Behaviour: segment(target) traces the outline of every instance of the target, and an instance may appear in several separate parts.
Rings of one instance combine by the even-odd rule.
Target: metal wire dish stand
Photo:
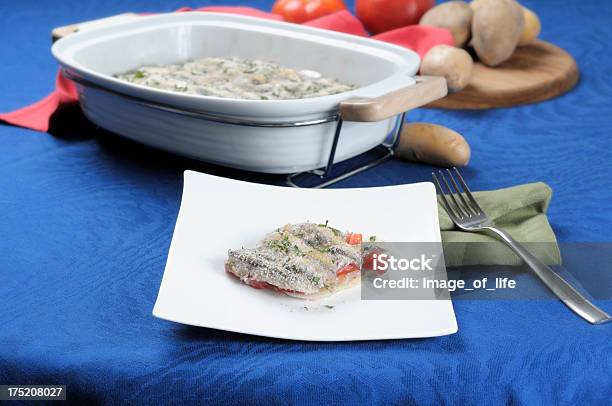
[[[75,83],[130,100],[130,101],[149,108],[180,115],[212,122],[242,126],[275,128],[282,127],[297,127],[310,126],[332,122],[336,122],[333,138],[325,166],[317,169],[289,174],[286,178],[286,185],[292,187],[323,188],[337,183],[374,167],[394,156],[394,150],[399,140],[407,111],[402,111],[397,114],[396,122],[391,132],[381,144],[371,150],[382,148],[384,152],[382,156],[371,160],[366,163],[333,176],[332,175],[337,146],[342,132],[343,118],[340,108],[323,118],[300,122],[262,122],[224,116],[212,113],[181,108],[158,102],[154,102],[108,89],[72,73],[68,70],[62,69],[63,76]],[[316,179],[315,183],[302,186],[301,181],[308,177]]]
[[[405,119],[406,111],[400,114],[390,136],[382,143],[373,149],[382,147],[386,150],[384,155],[359,166],[332,177],[331,175],[334,164],[335,153],[341,132],[343,120],[340,111],[334,117],[337,122],[326,166],[321,168],[303,172],[298,172],[288,175],[286,179],[286,185],[293,187],[303,187],[298,184],[298,178],[310,175],[319,178],[319,182],[308,186],[311,188],[323,188],[337,183],[374,167],[394,156],[395,146],[397,145]]]

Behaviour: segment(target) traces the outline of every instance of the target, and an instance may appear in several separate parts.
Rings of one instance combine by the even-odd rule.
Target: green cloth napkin
[[[561,258],[555,235],[548,221],[546,213],[552,194],[551,188],[546,183],[538,182],[498,190],[478,192],[474,192],[475,199],[486,213],[494,220],[496,226],[506,231],[516,240],[520,242],[539,259],[548,264],[560,264]],[[438,210],[446,266],[479,265],[520,265],[522,262],[518,256],[503,243],[496,239],[482,233],[471,233],[460,231],[456,228],[443,207],[439,203]]]

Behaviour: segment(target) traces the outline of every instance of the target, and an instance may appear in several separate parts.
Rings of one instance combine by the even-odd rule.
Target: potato
[[[421,25],[431,26],[448,29],[452,33],[456,46],[461,47],[466,43],[470,35],[472,16],[473,13],[471,7],[465,1],[452,1],[444,3],[432,8],[423,15],[419,23]]]
[[[448,88],[450,92],[456,92],[464,89],[470,82],[472,77],[473,61],[468,52],[462,49],[446,45],[437,45],[429,50],[423,58],[420,70],[421,74],[427,76],[442,76],[446,79]]]
[[[515,0],[477,0],[472,6],[474,10],[472,21],[472,39],[471,43],[480,60],[488,66],[497,66],[511,57],[515,50],[523,31],[525,20],[521,6]]]
[[[474,12],[476,12],[480,5],[483,5],[481,4],[485,2],[481,0],[472,0],[469,4],[469,5],[473,11]]]
[[[464,166],[468,164],[471,154],[470,148],[465,138],[458,133],[446,127],[438,125],[426,123],[407,123],[403,129],[397,146],[395,152],[399,158],[441,166],[449,167],[454,166]]]
[[[524,26],[518,45],[521,46],[526,45],[532,42],[539,36],[541,29],[541,24],[539,19],[535,13],[526,7],[522,6],[523,13],[525,22]]]

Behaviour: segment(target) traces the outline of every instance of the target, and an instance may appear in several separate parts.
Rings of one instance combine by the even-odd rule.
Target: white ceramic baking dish
[[[379,41],[298,25],[229,14],[191,12],[142,17],[73,34],[56,42],[51,49],[66,73],[76,81],[82,110],[91,121],[104,128],[139,142],[176,153],[214,163],[241,169],[271,173],[291,173],[325,166],[337,126],[336,118],[341,115],[344,122],[335,155],[335,162],[348,159],[380,144],[390,132],[398,114],[446,95],[446,83],[438,78],[414,79],[420,63],[419,56],[409,50]],[[355,90],[335,95],[295,100],[243,100],[194,95],[149,88],[115,79],[112,75],[149,64],[167,64],[208,56],[255,58],[270,60],[288,67],[313,70],[359,86]]]

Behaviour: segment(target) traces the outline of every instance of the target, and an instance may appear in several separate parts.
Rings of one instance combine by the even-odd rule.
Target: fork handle
[[[592,324],[603,324],[611,321],[612,319],[609,315],[597,307],[588,300],[548,266],[541,261],[532,254],[506,232],[500,229],[492,227],[483,228],[501,238],[522,260],[526,262],[543,283],[562,301],[573,311]]]

